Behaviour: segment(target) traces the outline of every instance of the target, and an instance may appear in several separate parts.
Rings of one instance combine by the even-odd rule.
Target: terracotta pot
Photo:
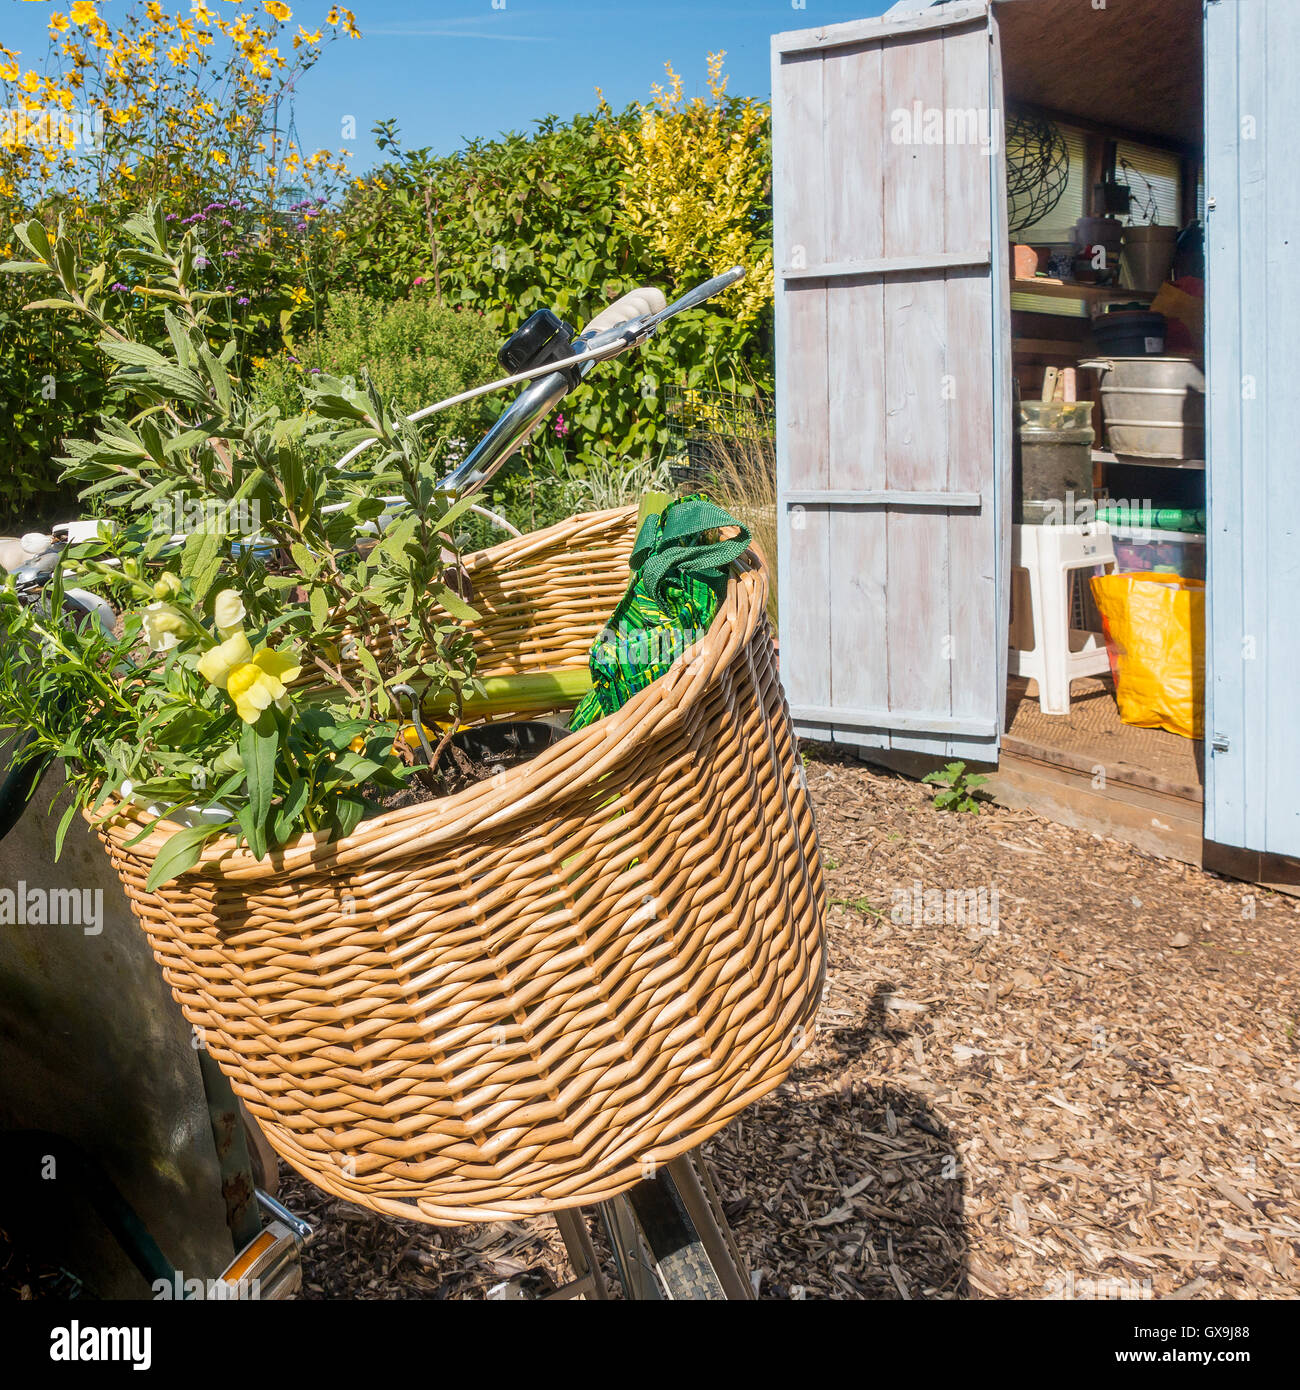
[[[1039,268],[1039,256],[1037,250],[1032,246],[1024,244],[1012,244],[1012,264],[1014,279],[1031,279],[1035,277]]]

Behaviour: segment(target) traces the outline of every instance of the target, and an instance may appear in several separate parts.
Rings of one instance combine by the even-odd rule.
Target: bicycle
[[[639,1185],[592,1208],[575,1208],[554,1214],[575,1278],[546,1297],[610,1297],[589,1225],[597,1223],[612,1252],[616,1275],[627,1297],[638,1299],[746,1299],[756,1295],[704,1156],[697,1149],[647,1173]],[[674,316],[700,305],[738,281],[744,272],[736,267],[669,303],[658,290],[636,289],[601,312],[579,336],[549,309],[538,310],[503,344],[498,357],[509,375],[415,412],[407,418],[415,422],[477,396],[517,385],[524,387],[470,452],[441,482],[442,489],[465,496],[479,491],[597,364],[640,345]],[[296,1260],[313,1232],[260,1189],[256,1195],[273,1224],[230,1265],[224,1276],[228,1282],[275,1270],[285,1293],[297,1285],[294,1277],[283,1277],[290,1254]],[[22,581],[24,601],[38,602],[55,566],[42,560]],[[5,812],[19,794],[24,805],[33,788],[6,785],[0,788],[0,834],[5,828]],[[475,505],[475,510],[510,533],[515,529],[489,509]],[[337,466],[345,469],[364,451],[364,443],[341,458]],[[69,612],[80,621],[89,609],[77,600]],[[380,527],[397,511],[395,507],[380,520]]]

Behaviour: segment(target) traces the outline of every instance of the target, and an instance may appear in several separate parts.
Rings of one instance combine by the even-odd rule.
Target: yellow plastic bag
[[[1159,727],[1188,738],[1204,737],[1205,611],[1205,583],[1168,574],[1138,572],[1094,577],[1090,584],[1101,615],[1110,652],[1121,721],[1143,727]]]

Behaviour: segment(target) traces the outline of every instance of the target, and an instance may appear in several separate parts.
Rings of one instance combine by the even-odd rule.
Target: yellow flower
[[[289,6],[281,0],[263,0],[263,9],[282,23],[292,18],[292,12]]]
[[[274,702],[282,707],[287,700],[286,683],[292,681],[300,673],[301,667],[290,655],[263,648],[250,661],[238,665],[230,672],[226,688],[240,717],[245,723],[255,723],[262,712]]]
[[[67,17],[61,13],[55,12],[50,15],[49,20],[49,27],[52,32],[57,33],[65,32],[69,26],[69,22]]]
[[[198,672],[212,684],[222,689],[228,689],[228,681],[233,671],[241,665],[251,662],[253,655],[251,647],[242,630],[238,630],[223,642],[207,650],[197,663]]]
[[[179,634],[185,630],[187,624],[182,614],[172,605],[159,601],[148,605],[143,614],[143,626],[147,645],[153,652],[164,652],[179,646]]]
[[[75,0],[71,7],[71,21],[81,27],[93,24],[99,17],[93,0]]]
[[[309,297],[307,292],[302,286],[294,288],[291,292],[291,299],[297,306],[306,303]]]
[[[246,615],[246,609],[241,596],[235,589],[225,589],[216,596],[213,607],[214,620],[223,638],[230,638],[239,628]]]

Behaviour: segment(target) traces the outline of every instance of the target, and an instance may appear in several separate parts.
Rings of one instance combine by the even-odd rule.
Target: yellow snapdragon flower
[[[281,708],[287,707],[287,684],[297,677],[302,667],[291,656],[264,647],[254,655],[252,661],[239,664],[230,673],[227,683],[227,690],[242,720],[247,723],[255,723],[262,712],[274,702]]]
[[[186,628],[185,618],[173,605],[159,600],[145,607],[142,618],[146,643],[152,652],[165,652],[179,646],[179,636]]]
[[[254,653],[242,628],[236,630],[223,641],[209,649],[198,659],[197,668],[200,674],[212,684],[224,690],[228,690],[229,677],[238,666],[251,662]]]
[[[241,596],[235,589],[221,590],[214,600],[213,611],[214,620],[223,639],[229,639],[241,630],[243,621],[246,616],[246,609]]]

